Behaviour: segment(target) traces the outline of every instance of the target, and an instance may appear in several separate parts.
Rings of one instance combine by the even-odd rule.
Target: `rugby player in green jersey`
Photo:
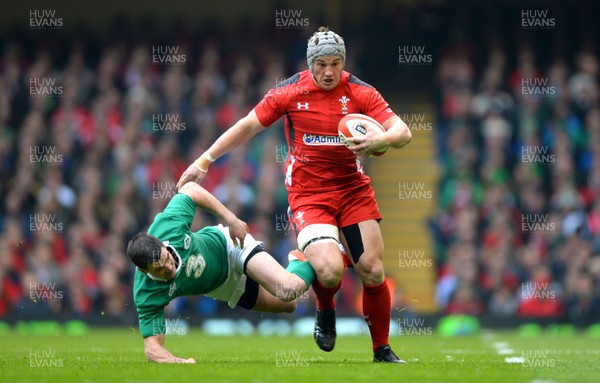
[[[264,250],[262,243],[250,236],[247,224],[239,219],[210,193],[197,184],[189,182],[182,186],[163,211],[157,215],[146,233],[138,233],[128,242],[127,255],[137,267],[134,282],[134,300],[138,313],[139,324],[147,359],[152,362],[167,363],[195,363],[195,358],[181,358],[173,355],[164,346],[166,329],[164,317],[164,307],[172,300],[179,296],[202,295],[228,302],[229,306],[274,313],[294,311],[296,307],[295,298],[300,296],[309,288],[315,277],[315,272],[299,251],[295,250],[289,254],[290,262],[286,270]],[[210,212],[220,219],[225,225],[209,226],[195,232],[190,231],[195,212],[198,207]]]

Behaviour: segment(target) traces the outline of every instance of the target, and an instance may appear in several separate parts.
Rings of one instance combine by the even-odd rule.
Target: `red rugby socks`
[[[312,285],[312,287],[317,297],[317,309],[321,311],[326,310],[335,310],[335,303],[334,296],[339,289],[341,285],[341,280],[338,285],[332,288],[328,288],[322,285],[318,279],[315,279]]]
[[[363,285],[363,314],[370,331],[373,344],[373,350],[376,350],[380,345],[389,345],[389,331],[391,312],[391,299],[387,283],[385,280],[382,284],[375,286],[367,286]]]

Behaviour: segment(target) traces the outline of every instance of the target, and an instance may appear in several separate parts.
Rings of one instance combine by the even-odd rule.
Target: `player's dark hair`
[[[159,239],[151,235],[143,233],[138,233],[128,243],[126,252],[128,256],[134,264],[142,269],[146,270],[148,269],[148,265],[160,259],[161,249],[163,245]]]

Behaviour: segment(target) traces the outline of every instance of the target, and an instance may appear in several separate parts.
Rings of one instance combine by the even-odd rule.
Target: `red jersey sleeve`
[[[388,103],[384,99],[380,93],[374,88],[370,88],[366,97],[365,110],[363,110],[363,113],[371,117],[377,121],[382,124],[390,118],[396,115],[391,109]]]
[[[254,110],[261,125],[267,127],[271,125],[285,114],[285,107],[284,92],[279,92],[275,89],[271,89],[255,107]]]

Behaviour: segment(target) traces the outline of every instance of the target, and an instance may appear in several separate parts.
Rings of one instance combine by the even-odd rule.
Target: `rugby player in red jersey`
[[[370,179],[364,172],[358,157],[379,151],[386,147],[401,148],[411,141],[411,133],[407,126],[392,110],[376,89],[343,70],[346,54],[342,37],[322,26],[308,41],[307,60],[309,69],[296,74],[269,91],[254,109],[220,136],[211,147],[190,165],[179,180],[179,186],[189,181],[201,182],[214,160],[251,139],[254,135],[270,126],[281,117],[285,117],[285,131],[289,152],[285,168],[285,184],[287,188],[292,221],[297,233],[298,249],[303,251],[318,275],[312,286],[317,296],[317,313],[314,336],[319,347],[326,352],[334,348],[336,335],[334,294],[339,290],[344,263],[338,244],[342,241],[363,284],[363,314],[370,330],[375,362],[405,363],[390,348],[388,339],[391,310],[390,294],[385,280],[382,257],[384,245],[378,222],[381,218]],[[352,113],[361,113],[376,119],[387,130],[382,134],[371,132],[362,137],[349,138],[355,145],[348,150],[338,138],[338,123],[343,116]]]

